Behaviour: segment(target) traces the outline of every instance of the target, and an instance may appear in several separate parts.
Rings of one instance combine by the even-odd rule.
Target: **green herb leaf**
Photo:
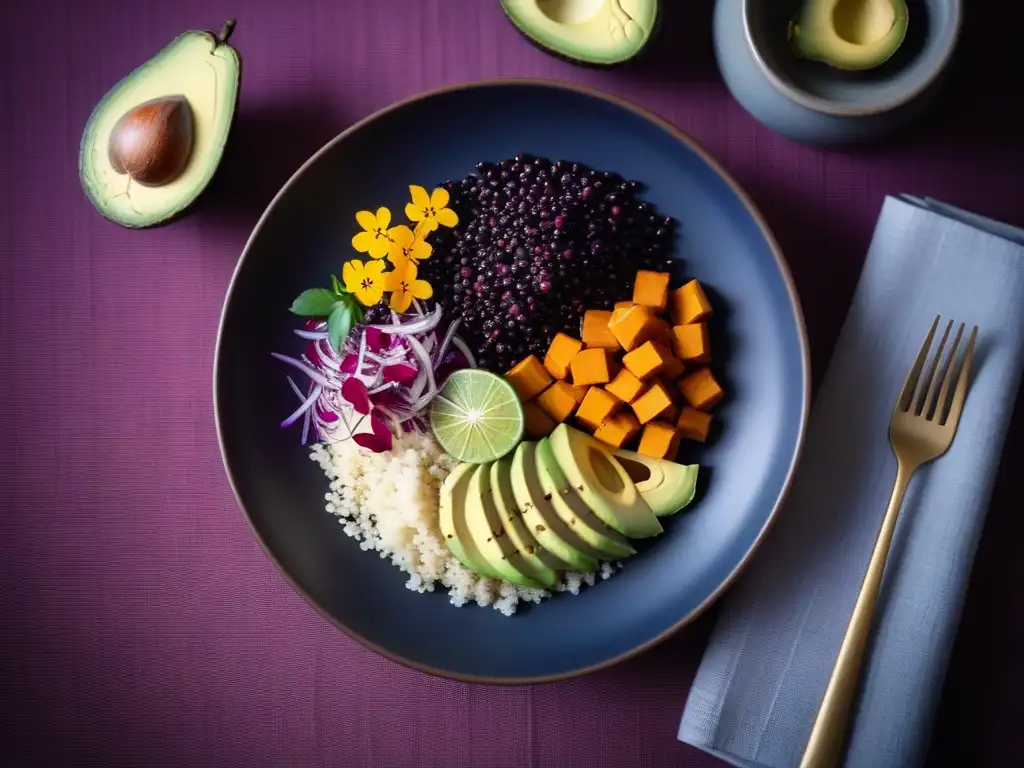
[[[297,315],[311,317],[320,317],[329,316],[338,300],[332,291],[318,288],[305,290],[296,298],[289,310]]]
[[[365,316],[365,311],[361,304],[360,305],[350,293],[347,297],[350,301],[353,317],[353,323],[357,324],[362,322]]]
[[[332,274],[331,277],[332,289],[335,295],[339,298],[350,295],[339,280],[336,275]]]
[[[339,301],[335,305],[328,318],[328,330],[330,342],[333,348],[340,352],[354,322],[352,309],[345,301]]]

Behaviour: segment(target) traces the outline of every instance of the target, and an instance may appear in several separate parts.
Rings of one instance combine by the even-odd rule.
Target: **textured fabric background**
[[[796,146],[763,130],[731,100],[716,71],[710,48],[710,0],[668,0],[659,42],[645,59],[613,73],[588,70],[555,60],[520,39],[492,0],[93,0],[4,0],[0,5],[0,613],[0,766],[347,766],[478,768],[720,765],[674,739],[682,706],[713,615],[639,659],[587,678],[533,689],[471,687],[421,676],[381,660],[332,629],[290,589],[258,548],[231,496],[216,450],[210,387],[215,328],[228,278],[248,233],[272,195],[306,157],[351,122],[393,101],[441,84],[494,76],[542,76],[582,81],[637,101],[670,119],[709,148],[752,194],[781,240],[802,293],[819,377],[839,329],[885,193],[928,196],[1024,226],[1024,114],[1009,99],[1019,91],[1021,11],[1000,3],[971,3],[962,54],[948,93],[928,117],[902,136],[871,147],[831,151]],[[186,28],[215,28],[230,15],[240,20],[233,42],[245,60],[241,105],[233,143],[202,211],[168,228],[131,233],[101,219],[81,194],[76,169],[77,144],[90,109],[112,84]],[[944,699],[932,763],[984,766],[1024,764],[1014,709],[1024,677],[1024,559],[1018,555],[1023,482],[1004,471],[983,543]],[[1002,465],[1021,467],[1024,417],[1020,409]]]

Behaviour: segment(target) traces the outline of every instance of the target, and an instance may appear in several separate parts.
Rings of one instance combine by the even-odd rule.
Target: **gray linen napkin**
[[[948,454],[918,471],[905,500],[889,560],[845,763],[850,768],[909,768],[924,762],[933,719],[1024,362],[1024,232],[930,200],[888,197],[885,201],[852,305],[812,410],[804,453],[789,497],[761,550],[725,601],[687,701],[677,738],[736,765],[781,768],[798,765],[841,641],[895,479],[895,459],[887,440],[888,421],[897,393],[935,315],[980,326],[975,368],[958,434]]]

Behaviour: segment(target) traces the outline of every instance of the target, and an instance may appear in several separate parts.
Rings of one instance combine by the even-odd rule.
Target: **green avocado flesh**
[[[660,535],[664,530],[654,513],[640,494],[630,476],[606,446],[589,435],[562,423],[549,436],[552,453],[572,488],[599,519],[611,528],[630,538],[646,538]]]
[[[901,45],[907,32],[909,13],[905,0],[807,0],[790,26],[789,34],[792,50],[800,57],[821,62],[842,70],[866,70],[879,66],[889,59]]]
[[[588,554],[602,560],[629,557],[636,552],[627,539],[598,519],[570,485],[555,458],[548,439],[544,438],[538,443],[537,454],[540,482],[546,497],[550,497],[551,503],[556,513],[590,548]]]
[[[490,466],[482,466],[472,476],[469,482],[465,504],[453,513],[464,517],[464,529],[467,533],[474,549],[473,556],[478,556],[480,564],[489,569],[501,579],[519,585],[537,588],[549,587],[529,577],[515,546],[506,534],[498,513],[492,490]],[[461,527],[456,520],[456,531]]]
[[[613,449],[613,454],[635,483],[637,490],[657,517],[662,517],[674,514],[690,504],[695,494],[699,465],[684,465],[660,459],[651,458],[635,452],[622,449]]]
[[[446,478],[440,490],[439,517],[439,525],[447,547],[454,557],[467,568],[481,575],[499,579],[498,572],[484,563],[471,538],[465,525],[464,512],[469,494],[470,484],[480,465],[470,464],[460,464]]]
[[[219,165],[235,114],[241,74],[241,62],[237,53],[226,41],[233,27],[230,21],[218,36],[202,31],[189,31],[180,35],[167,46],[116,84],[95,107],[85,127],[79,154],[79,173],[86,196],[105,217],[125,227],[144,228],[172,219],[189,207],[207,186]],[[171,180],[159,186],[147,186],[112,165],[108,149],[114,127],[122,117],[144,103],[176,97],[184,99],[191,114],[192,128],[191,147],[183,169]]]
[[[513,495],[528,530],[543,547],[568,564],[572,570],[583,572],[597,570],[598,558],[593,556],[593,551],[557,514],[541,486],[536,455],[537,442],[521,442],[513,456],[511,472]]]
[[[501,0],[502,9],[520,32],[537,45],[558,55],[584,63],[598,65],[619,64],[633,57],[645,47],[654,33],[659,11],[659,0]]]

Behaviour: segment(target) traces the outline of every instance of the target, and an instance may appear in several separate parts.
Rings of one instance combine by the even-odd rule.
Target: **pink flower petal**
[[[358,360],[357,355],[353,354],[349,354],[341,361],[340,368],[340,373],[354,374],[356,370],[356,364]]]
[[[418,371],[416,367],[409,363],[398,363],[383,368],[383,383],[396,382],[400,384],[406,384],[412,381],[416,378]]]
[[[398,393],[397,393],[394,388],[381,391],[371,396],[371,401],[375,407],[382,407],[391,410],[408,409],[409,403],[408,399]]]
[[[352,439],[356,442],[359,446],[378,453],[387,451],[391,449],[393,442],[393,435],[381,419],[374,415],[371,418],[371,423],[372,433],[361,433],[354,435]]]
[[[365,415],[369,414],[371,410],[371,404],[366,385],[361,381],[354,377],[348,377],[341,386],[341,393],[345,400],[352,404],[353,408],[359,413]]]
[[[333,411],[322,408],[319,403],[315,406],[317,409],[317,413],[324,422],[333,423],[338,420],[338,415]]]
[[[369,327],[365,329],[366,346],[369,351],[376,353],[388,348],[390,344],[390,337],[383,331],[377,328]]]

